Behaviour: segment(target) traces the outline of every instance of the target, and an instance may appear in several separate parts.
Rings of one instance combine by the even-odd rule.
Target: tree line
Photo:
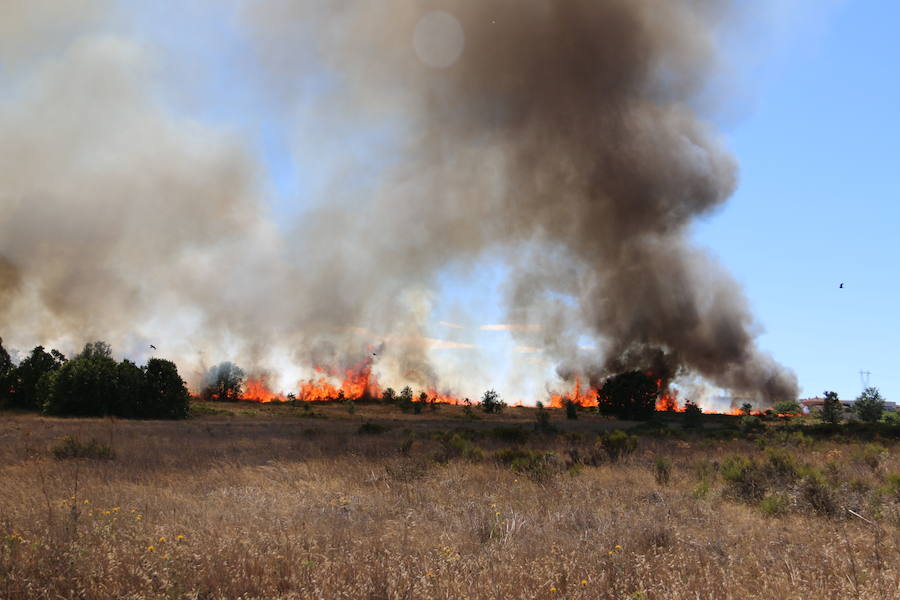
[[[93,416],[112,416],[141,419],[180,419],[189,416],[189,393],[173,362],[153,357],[142,367],[127,359],[117,362],[113,359],[110,345],[101,341],[86,344],[82,351],[70,359],[55,349],[48,351],[42,346],[35,347],[18,365],[14,365],[0,338],[0,406],[35,411],[50,415]]]

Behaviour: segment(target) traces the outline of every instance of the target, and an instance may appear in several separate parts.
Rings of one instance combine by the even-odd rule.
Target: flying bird
[[[155,350],[157,349],[156,346],[155,346],[151,344],[150,347],[151,348]]]
[[[841,283],[840,282],[839,289],[843,289],[844,285],[845,284]]]

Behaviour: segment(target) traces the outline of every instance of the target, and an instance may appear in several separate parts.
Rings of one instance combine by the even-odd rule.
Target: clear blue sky
[[[900,127],[900,46],[895,29],[900,20],[900,4],[883,0],[863,0],[854,2],[792,2],[778,20],[750,25],[749,32],[763,35],[762,41],[743,39],[735,44],[745,59],[736,61],[734,107],[726,107],[722,134],[741,166],[740,188],[725,208],[696,227],[695,240],[715,253],[743,285],[763,330],[759,345],[798,373],[804,398],[831,388],[847,398],[860,392],[860,370],[871,371],[871,381],[890,399],[900,400],[898,291],[898,250],[895,231],[900,219],[898,174]],[[249,136],[266,171],[274,214],[294,213],[324,184],[328,176],[314,148],[297,147],[279,124],[285,107],[273,106],[253,91],[256,74],[227,10],[213,16],[134,2],[140,36],[171,51],[170,76],[183,79],[187,96],[172,99],[182,108],[241,130]],[[452,314],[474,312],[481,323],[503,322],[500,288],[503,268],[488,261],[475,276],[444,275],[442,301],[435,308],[434,321],[453,320]],[[500,382],[531,356],[515,353],[515,343],[507,333],[482,331],[475,324],[450,333],[490,354]],[[497,303],[483,305],[472,291],[494,290]],[[447,329],[435,324],[434,337],[447,337]]]
[[[697,228],[696,240],[712,249],[744,285],[758,319],[766,329],[760,344],[798,372],[803,396],[821,394],[824,389],[837,390],[842,397],[853,397],[860,392],[860,370],[871,371],[870,381],[890,399],[900,400],[900,353],[898,349],[900,274],[897,228],[900,223],[900,145],[900,44],[895,29],[900,20],[900,4],[884,0],[845,2],[825,15],[807,15],[817,23],[781,34],[786,37],[749,82],[755,101],[744,119],[727,129],[728,143],[741,163],[741,187],[722,212]]]

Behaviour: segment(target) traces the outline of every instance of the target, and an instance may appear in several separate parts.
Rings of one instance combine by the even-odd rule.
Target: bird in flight
[[[156,346],[155,346],[151,344],[150,347],[151,348],[155,350],[157,349]]]
[[[845,284],[841,283],[840,282],[839,289],[843,289],[844,285]]]

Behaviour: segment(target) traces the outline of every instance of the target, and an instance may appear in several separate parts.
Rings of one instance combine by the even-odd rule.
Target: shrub
[[[397,404],[402,412],[407,413],[413,409],[413,391],[409,386],[405,386],[397,399]]]
[[[701,426],[702,414],[702,409],[695,403],[688,401],[685,405],[683,427],[689,429],[694,429]]]
[[[567,399],[564,404],[567,419],[572,420],[577,420],[578,416],[578,410],[580,406],[579,404],[571,400]]]
[[[535,451],[520,447],[499,450],[495,455],[495,459],[516,472],[527,476],[537,481],[542,481],[555,474],[561,473],[564,469],[562,461],[552,452],[545,452]]]
[[[795,415],[801,413],[801,406],[795,401],[782,401],[774,404],[773,409],[780,415]]]
[[[637,447],[638,438],[620,430],[616,430],[601,437],[601,444],[611,461],[615,462],[624,457],[634,452]]]
[[[362,435],[379,435],[384,433],[390,429],[386,426],[377,423],[368,422],[361,424],[357,431],[357,434]]]
[[[615,416],[620,419],[635,420],[647,420],[653,416],[659,391],[656,381],[651,377],[640,371],[632,371],[613,376],[607,379],[599,391],[599,411],[603,414]]]
[[[483,395],[480,403],[482,410],[486,413],[490,414],[494,413],[498,414],[502,412],[506,405],[501,399],[499,395],[495,390],[491,389],[486,391]]]
[[[721,468],[721,474],[727,485],[731,495],[737,499],[748,502],[756,502],[764,496],[766,489],[766,483],[762,471],[754,460],[741,456],[731,456],[724,461]]]
[[[765,426],[759,417],[755,416],[745,416],[740,417],[739,428],[742,433],[748,434],[761,431],[765,429]]]
[[[803,501],[815,512],[819,514],[831,516],[837,514],[839,508],[835,496],[822,475],[818,473],[812,472],[803,478],[800,489],[800,495]]]
[[[475,444],[458,433],[455,433],[451,436],[444,436],[441,442],[442,447],[436,458],[440,462],[446,462],[451,459],[456,458],[461,458],[468,461],[477,462],[482,460],[484,456],[483,451]]]
[[[670,480],[672,467],[670,461],[663,457],[657,457],[654,464],[654,473],[657,484],[664,486],[668,485]]]
[[[535,417],[535,423],[534,427],[536,432],[544,434],[549,434],[555,432],[555,427],[550,422],[550,413],[546,410],[541,402],[537,402],[537,409]]]
[[[760,508],[765,515],[769,516],[778,516],[787,513],[790,507],[790,497],[781,493],[774,493],[764,497],[760,503]]]
[[[84,443],[74,436],[66,436],[50,449],[56,460],[84,458],[84,459],[101,460],[110,460],[115,458],[115,453],[111,446],[99,443],[97,440],[92,438],[89,442]]]

